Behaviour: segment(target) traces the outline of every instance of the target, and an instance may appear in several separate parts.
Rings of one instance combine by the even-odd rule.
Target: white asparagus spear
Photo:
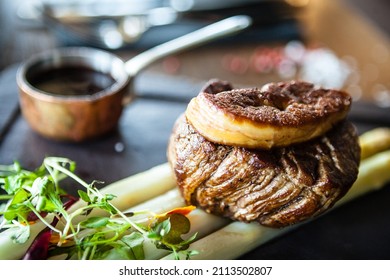
[[[175,187],[176,183],[172,175],[170,167],[168,163],[163,163],[143,172],[135,174],[131,176],[112,183],[108,185],[100,190],[102,194],[112,194],[116,196],[111,202],[117,208],[122,211],[128,208],[158,196]],[[69,212],[73,212],[85,204],[81,201],[74,204],[73,206],[69,208]]]
[[[219,230],[193,243],[190,248],[199,252],[199,254],[192,257],[191,259],[235,259],[253,249],[267,242],[268,241],[281,235],[300,225],[299,224],[281,229],[268,228],[255,223],[247,224],[240,222],[234,222]],[[344,204],[353,199],[371,191],[377,190],[390,181],[390,150],[372,156],[362,161],[359,170],[358,178],[350,190],[337,204],[337,206]],[[162,259],[173,259],[173,253]]]
[[[148,200],[160,195],[175,187],[175,183],[168,163],[164,163],[145,171],[115,182],[101,189],[101,192],[105,194],[112,194],[116,196],[111,202],[120,210],[124,210],[127,208]],[[22,244],[14,243],[11,238],[16,229],[12,228],[0,232],[0,260],[5,259],[18,259],[23,256],[39,232],[46,227],[41,221],[37,221],[35,224],[31,225],[30,237],[28,241]],[[68,211],[71,213],[84,206],[85,204],[82,200],[74,204]],[[48,215],[45,219],[50,222],[53,218],[53,215]],[[99,215],[100,211],[96,210],[90,215]]]
[[[232,221],[227,219],[217,216],[209,214],[200,209],[194,209],[187,217],[189,218],[191,225],[191,231],[185,236],[191,236],[195,233],[197,233],[197,238],[202,238],[220,229]],[[166,250],[157,250],[154,244],[147,240],[144,244],[145,259],[154,260],[162,258],[171,253]]]
[[[134,212],[141,211],[157,213],[161,214],[170,211],[175,208],[184,207],[185,203],[183,198],[177,188],[175,188],[161,195],[126,210],[125,212]],[[196,233],[198,238],[201,238],[221,228],[232,221],[231,220],[208,214],[199,209],[195,209],[191,213],[187,215],[191,224],[191,231],[184,236],[189,237]],[[157,249],[151,240],[146,239],[143,244],[145,256],[145,259],[152,260],[159,259],[169,254],[170,251],[161,249]],[[149,221],[147,212],[145,215],[139,215],[129,218],[138,223],[146,225],[150,222]]]
[[[125,212],[150,211],[154,213],[159,214],[167,212],[175,208],[181,207],[185,206],[185,202],[178,189],[179,188],[175,188],[170,190],[165,193],[148,200],[144,202],[131,207],[124,211]],[[139,215],[136,219],[139,220]]]
[[[47,226],[44,223],[40,222],[34,224],[30,226],[30,234],[31,238],[25,243],[21,244],[14,243],[12,240],[12,236],[15,232],[15,229],[13,228],[8,229],[0,233],[0,260],[5,260],[20,259],[24,255],[36,236]]]
[[[386,127],[379,127],[368,131],[362,134],[359,138],[359,142],[361,149],[361,159],[364,159],[379,152],[384,151],[390,148],[390,128]]]
[[[208,214],[199,209],[194,209],[187,217],[189,218],[191,225],[191,231],[185,236],[189,237],[196,233],[197,233],[197,238],[201,238],[221,228],[230,222],[230,220],[213,215]],[[124,212],[131,212],[147,210],[156,213],[164,213],[176,208],[185,206],[184,200],[178,189],[176,188],[169,191],[164,194],[128,209]],[[145,240],[144,247],[145,259],[154,260],[161,258],[169,254],[171,251],[155,249],[157,248],[151,241]],[[138,216],[134,219],[139,221],[143,218]]]
[[[133,212],[147,210],[159,214],[167,212],[173,209],[186,206],[184,200],[182,196],[177,188],[176,188],[169,191],[164,194],[128,209],[124,212]],[[192,235],[197,232],[200,235],[204,235],[203,233],[208,233],[227,224],[230,220],[226,218],[222,218],[218,216],[207,214],[202,210],[198,209],[194,209],[188,216],[191,223],[191,231],[186,235],[188,236]],[[138,217],[134,217],[136,221],[140,221],[142,218]]]

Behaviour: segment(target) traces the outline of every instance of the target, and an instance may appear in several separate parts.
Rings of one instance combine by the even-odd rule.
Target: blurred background
[[[167,58],[150,68],[156,73],[187,79],[196,84],[215,77],[229,80],[238,86],[260,85],[267,82],[294,78],[303,79],[329,87],[343,88],[352,94],[355,100],[366,99],[384,107],[390,107],[390,65],[389,37],[390,31],[390,2],[385,0],[360,0],[233,0],[79,0],[3,0],[0,4],[0,69],[19,62],[40,51],[60,46],[81,45],[106,49],[117,53],[126,59],[144,50],[194,30],[219,19],[236,14],[247,14],[253,17],[254,25],[248,30],[236,36],[227,38],[201,48]]]
[[[0,0],[0,164],[11,163],[16,159],[27,169],[37,168],[46,155],[65,156],[77,162],[79,175],[87,181],[98,180],[109,183],[166,162],[166,148],[172,127],[178,116],[183,113],[190,99],[197,94],[207,79],[216,78],[230,81],[235,87],[260,86],[266,83],[294,79],[303,79],[320,85],[348,90],[355,100],[349,116],[361,133],[377,126],[390,126],[390,0],[135,0]],[[20,63],[35,53],[62,46],[90,46],[114,52],[125,60],[147,49],[225,17],[238,14],[249,14],[254,20],[253,26],[241,33],[159,60],[136,77],[135,88],[138,98],[126,108],[116,131],[100,139],[78,144],[49,141],[34,133],[20,114],[15,76]],[[388,222],[390,187],[328,215],[273,243],[243,258],[295,259],[389,259],[389,242],[390,226]]]

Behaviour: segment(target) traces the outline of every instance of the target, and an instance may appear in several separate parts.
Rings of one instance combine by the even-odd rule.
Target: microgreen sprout
[[[157,249],[172,251],[178,259],[180,252],[188,257],[195,253],[188,250],[189,244],[195,239],[196,233],[187,239],[180,237],[190,231],[190,222],[186,216],[194,207],[184,207],[159,215],[147,211],[131,212],[126,213],[119,210],[111,201],[116,197],[110,194],[103,194],[96,186],[102,183],[96,180],[89,184],[75,174],[76,163],[68,159],[59,157],[46,157],[39,168],[34,171],[24,170],[17,162],[9,166],[0,166],[0,187],[7,193],[0,196],[0,200],[6,201],[0,205],[0,214],[2,218],[0,229],[12,228],[17,229],[12,237],[15,243],[25,243],[30,237],[30,225],[38,219],[47,227],[37,236],[24,258],[47,258],[60,255],[67,259],[145,259],[143,245],[146,241],[154,243]],[[71,198],[60,186],[60,181],[65,178],[71,178],[81,187],[78,191],[78,198]],[[73,211],[68,211],[68,206],[76,200],[80,200],[84,202],[83,206]],[[90,215],[93,209],[99,209],[106,214],[98,216]],[[45,252],[37,254],[34,250]]]

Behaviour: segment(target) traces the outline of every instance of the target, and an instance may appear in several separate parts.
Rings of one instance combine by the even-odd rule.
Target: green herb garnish
[[[39,250],[46,247],[45,256],[39,255],[39,259],[61,255],[68,259],[145,259],[144,244],[153,243],[157,250],[166,250],[174,252],[175,256],[179,259],[179,252],[188,258],[197,252],[187,250],[190,243],[195,239],[196,234],[184,240],[182,236],[190,231],[190,223],[186,215],[193,209],[189,207],[179,208],[160,215],[145,211],[125,213],[116,208],[112,202],[114,195],[101,193],[96,186],[102,182],[95,181],[89,184],[74,173],[76,164],[67,158],[47,157],[39,168],[34,171],[24,170],[18,163],[8,166],[0,166],[0,187],[7,193],[0,196],[0,212],[1,217],[0,230],[14,228],[12,239],[17,243],[25,243],[30,237],[30,225],[39,220],[46,225],[44,238],[35,240]],[[60,181],[66,177],[71,178],[84,188],[79,190],[77,199],[70,197],[59,185]],[[83,205],[75,210],[68,211],[67,204],[75,200],[84,201]],[[90,215],[94,209],[100,209],[99,215]]]

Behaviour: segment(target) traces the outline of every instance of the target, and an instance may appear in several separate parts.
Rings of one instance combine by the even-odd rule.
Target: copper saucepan
[[[246,16],[234,16],[212,24],[183,36],[152,48],[125,62],[117,56],[109,52],[97,49],[84,47],[72,47],[56,49],[41,53],[31,58],[20,67],[17,74],[17,82],[19,89],[22,114],[33,129],[40,134],[48,138],[65,141],[78,142],[97,137],[107,133],[116,127],[124,106],[133,98],[132,81],[139,72],[157,60],[171,54],[238,32],[250,26],[252,20]],[[98,83],[98,86],[82,82],[76,85],[62,81],[62,86],[54,79],[54,83],[45,84],[46,80],[55,75],[62,77],[68,75],[81,78],[86,76]],[[77,89],[68,89],[75,86]]]

